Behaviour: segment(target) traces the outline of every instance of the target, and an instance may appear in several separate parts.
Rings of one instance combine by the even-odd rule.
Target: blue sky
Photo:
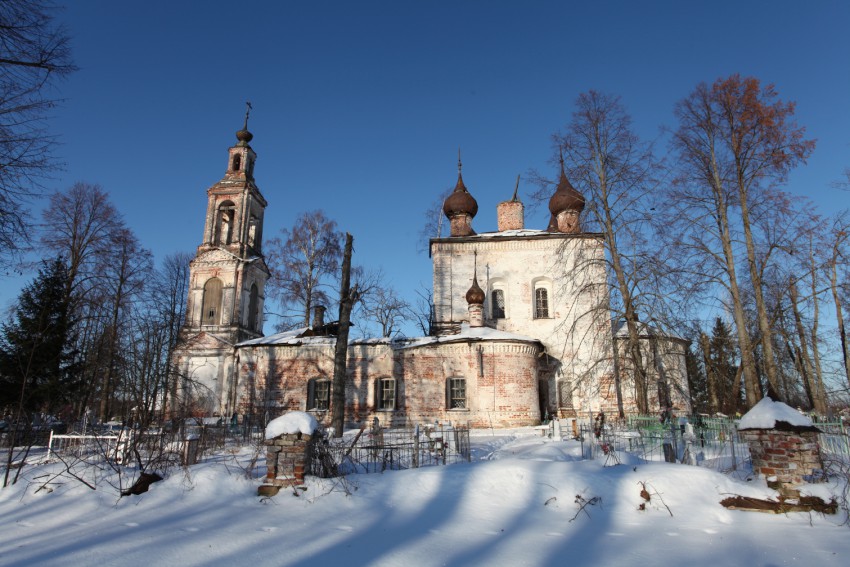
[[[737,72],[775,83],[782,99],[797,101],[797,120],[818,143],[808,165],[793,172],[787,190],[812,198],[825,214],[847,206],[849,196],[830,187],[850,161],[850,5],[845,2],[497,2],[336,2],[108,1],[73,1],[60,16],[72,33],[74,59],[80,70],[60,85],[64,102],[50,122],[62,143],[56,154],[67,165],[48,186],[62,191],[76,181],[102,184],[135,233],[159,260],[175,251],[193,251],[202,238],[207,188],[224,176],[228,148],[242,123],[246,99],[254,105],[250,126],[257,155],[256,180],[268,201],[265,237],[291,224],[299,212],[320,208],[355,237],[355,263],[382,269],[393,286],[406,292],[430,282],[430,260],[416,248],[425,208],[456,180],[457,148],[462,147],[465,183],[479,203],[476,231],[495,230],[495,204],[511,196],[516,176],[530,170],[553,171],[551,135],[567,123],[577,94],[592,89],[621,95],[641,136],[654,140],[672,122],[672,107],[699,83]],[[0,303],[14,300],[25,278],[0,280]],[[527,215],[526,226],[543,229],[547,219],[541,213]]]

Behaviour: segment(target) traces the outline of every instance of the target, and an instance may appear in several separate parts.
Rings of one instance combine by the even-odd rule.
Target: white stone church
[[[433,311],[430,337],[358,339],[349,342],[346,393],[346,424],[361,424],[376,417],[385,425],[404,425],[441,420],[481,427],[504,427],[537,424],[548,416],[572,417],[602,410],[616,415],[619,405],[634,413],[634,381],[618,340],[623,336],[619,325],[611,323],[602,235],[581,231],[581,216],[586,200],[567,180],[562,163],[559,182],[549,204],[551,219],[547,228],[525,228],[522,202],[515,196],[497,206],[497,231],[476,233],[472,226],[479,207],[462,180],[459,161],[457,185],[442,207],[450,223],[450,237],[431,239],[429,252],[433,261]],[[198,415],[275,417],[291,409],[313,412],[320,421],[328,422],[336,323],[326,323],[320,308],[310,328],[263,336],[264,287],[270,275],[262,251],[263,217],[267,203],[254,180],[255,155],[246,123],[229,152],[225,177],[209,188],[203,239],[191,264],[187,316],[175,358],[177,372],[191,395],[191,410]],[[684,360],[686,341],[648,331],[642,340],[650,374],[649,393],[651,408],[673,407],[686,413],[690,408]]]

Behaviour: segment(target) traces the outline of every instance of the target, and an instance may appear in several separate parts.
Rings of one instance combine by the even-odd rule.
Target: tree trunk
[[[833,252],[829,267],[830,287],[836,311],[836,317],[839,333],[840,346],[843,360],[845,376],[849,387],[850,385],[850,345],[848,345],[846,330],[844,323],[842,305],[839,293],[837,270],[839,252],[838,249],[839,243],[837,239],[833,247]]]
[[[789,292],[794,316],[795,324],[800,343],[799,351],[800,365],[806,390],[809,394],[811,403],[814,409],[819,415],[826,415],[826,402],[824,393],[822,387],[818,388],[818,382],[813,372],[811,360],[809,356],[806,332],[802,321],[802,317],[799,309],[798,294],[796,283],[792,280],[789,286]]]
[[[342,274],[340,292],[339,319],[339,329],[336,341],[334,363],[334,374],[332,386],[332,419],[331,424],[334,429],[334,437],[342,437],[344,425],[345,393],[345,387],[347,368],[347,350],[351,312],[357,296],[357,288],[350,290],[350,278],[353,237],[347,232],[343,255]]]
[[[738,188],[741,212],[741,219],[744,230],[748,264],[756,308],[757,319],[763,356],[763,365],[768,383],[773,387],[774,391],[779,392],[778,375],[779,374],[772,342],[772,331],[764,299],[761,272],[756,253],[747,200],[747,190],[744,182],[739,179]]]

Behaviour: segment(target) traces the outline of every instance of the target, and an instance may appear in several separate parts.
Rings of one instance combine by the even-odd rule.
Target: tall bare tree
[[[814,147],[814,141],[804,140],[804,130],[793,121],[794,104],[780,101],[773,85],[762,86],[756,78],[733,76],[716,80],[711,86],[701,83],[688,97],[677,104],[675,111],[678,127],[673,136],[673,146],[678,156],[678,183],[672,198],[677,201],[679,218],[691,222],[690,227],[680,241],[710,263],[719,264],[724,274],[723,283],[730,295],[732,312],[740,345],[748,403],[751,407],[761,396],[756,361],[744,306],[743,292],[752,293],[764,374],[774,391],[779,390],[777,365],[772,342],[771,324],[762,283],[765,264],[754,230],[755,218],[759,217],[762,203],[770,203],[768,196],[796,165],[804,162]],[[743,262],[749,282],[738,273],[739,262]],[[706,237],[710,237],[719,245],[705,244]],[[743,243],[743,252],[737,246],[739,236]]]
[[[48,131],[46,123],[51,109],[56,103],[54,90],[57,81],[74,70],[69,49],[69,39],[66,29],[55,21],[56,7],[54,3],[46,0],[4,0],[0,5],[0,265],[11,263],[15,255],[29,240],[26,205],[29,198],[41,192],[41,183],[57,165],[52,155],[55,139]]]
[[[323,304],[328,307],[329,299],[326,286],[336,277],[342,252],[342,233],[338,231],[336,222],[327,218],[321,209],[300,214],[292,229],[282,229],[280,238],[271,239],[265,245],[267,261],[272,274],[267,286],[270,296],[279,300],[284,308],[282,316],[289,326],[309,326],[313,306]]]
[[[610,293],[616,319],[626,321],[625,352],[634,373],[635,398],[639,413],[649,413],[647,362],[640,346],[639,310],[656,320],[660,318],[652,298],[643,295],[643,283],[659,255],[649,250],[652,239],[648,237],[650,210],[654,208],[652,197],[657,171],[657,163],[648,144],[642,142],[634,132],[631,119],[619,97],[591,90],[578,96],[571,120],[564,132],[554,137],[567,165],[569,178],[585,196],[587,203],[584,215],[587,229],[601,232],[604,242]],[[546,183],[532,198],[537,201],[547,200],[552,192]],[[617,386],[618,405],[623,413],[622,393]],[[619,373],[615,377],[619,385]]]
[[[347,373],[347,353],[351,311],[360,298],[360,292],[357,285],[351,286],[351,260],[353,252],[353,236],[346,232],[341,276],[339,310],[339,330],[336,340],[334,360],[334,372],[332,384],[331,406],[331,418],[335,437],[342,437],[344,426],[345,392]]]

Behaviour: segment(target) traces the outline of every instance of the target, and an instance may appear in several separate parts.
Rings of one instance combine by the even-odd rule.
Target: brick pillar
[[[290,487],[303,485],[305,475],[310,473],[310,459],[313,447],[313,436],[300,433],[284,434],[272,439],[264,441],[267,447],[267,473],[264,485],[260,487],[258,491],[260,495],[274,495],[283,487]]]
[[[739,432],[749,446],[754,472],[765,477],[773,488],[780,488],[785,485],[793,486],[805,483],[804,476],[810,475],[816,470],[821,470],[823,466],[819,451],[817,435],[819,431],[814,427],[792,427],[781,429],[746,429]]]

